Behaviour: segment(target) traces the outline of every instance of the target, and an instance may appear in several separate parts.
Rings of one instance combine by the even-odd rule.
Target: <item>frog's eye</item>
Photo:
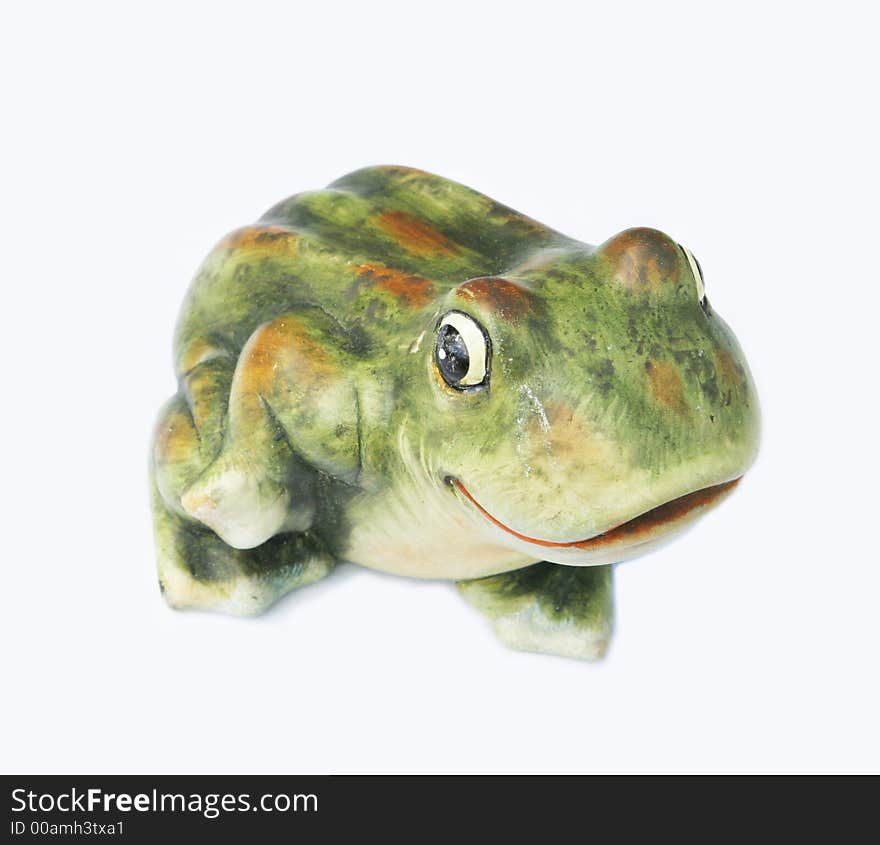
[[[461,390],[485,386],[488,382],[490,351],[490,343],[487,333],[473,318],[459,311],[451,311],[442,317],[438,325],[434,355],[437,368],[445,382],[451,387]]]
[[[695,280],[699,302],[704,308],[706,303],[706,298],[705,287],[701,268],[699,263],[695,256],[683,245],[679,244],[679,247],[687,260]]]

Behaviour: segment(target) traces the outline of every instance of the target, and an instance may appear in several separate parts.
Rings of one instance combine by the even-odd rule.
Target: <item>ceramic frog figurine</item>
[[[728,495],[756,456],[760,417],[753,383],[737,340],[706,300],[700,267],[691,252],[657,230],[629,229],[596,247],[568,238],[466,187],[427,173],[403,167],[371,167],[346,176],[322,191],[298,194],[220,242],[198,272],[183,306],[175,337],[178,392],[163,409],[155,429],[151,464],[160,585],[170,605],[257,614],[288,591],[325,577],[340,560],[406,576],[457,581],[464,597],[490,618],[500,638],[514,647],[592,660],[604,655],[612,628],[612,565],[648,551],[679,532]]]

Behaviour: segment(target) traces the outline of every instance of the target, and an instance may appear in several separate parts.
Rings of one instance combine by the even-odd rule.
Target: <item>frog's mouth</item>
[[[589,538],[568,542],[549,541],[528,536],[506,525],[491,514],[478,502],[459,479],[449,476],[446,480],[480,512],[491,523],[518,539],[541,547],[578,549],[582,550],[597,549],[604,546],[620,544],[630,546],[646,542],[660,533],[666,533],[680,523],[684,523],[698,511],[709,509],[732,491],[740,481],[741,477],[695,491],[667,502]]]

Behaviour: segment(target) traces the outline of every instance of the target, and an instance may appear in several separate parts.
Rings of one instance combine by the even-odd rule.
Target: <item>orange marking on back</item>
[[[370,277],[376,288],[389,292],[399,300],[415,308],[424,306],[434,298],[434,286],[428,279],[391,268],[378,264],[363,264],[357,266],[358,275]]]
[[[262,226],[258,225],[243,228],[232,233],[221,242],[220,247],[230,251],[239,250],[249,252],[256,252],[278,257],[295,258],[297,250],[297,233],[279,226],[268,225]]]
[[[403,211],[386,211],[379,215],[378,223],[381,228],[407,250],[418,255],[454,254],[456,250],[455,246],[441,233],[427,224],[413,216]]]

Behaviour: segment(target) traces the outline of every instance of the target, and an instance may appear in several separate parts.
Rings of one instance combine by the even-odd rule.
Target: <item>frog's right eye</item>
[[[487,334],[480,324],[468,315],[459,311],[451,311],[442,317],[438,325],[434,353],[436,367],[446,384],[458,390],[476,389],[488,385],[490,360],[490,342]]]
[[[702,271],[699,262],[689,249],[679,243],[679,248],[687,260],[696,284],[698,299],[703,308],[706,304],[706,299],[705,286]]]

